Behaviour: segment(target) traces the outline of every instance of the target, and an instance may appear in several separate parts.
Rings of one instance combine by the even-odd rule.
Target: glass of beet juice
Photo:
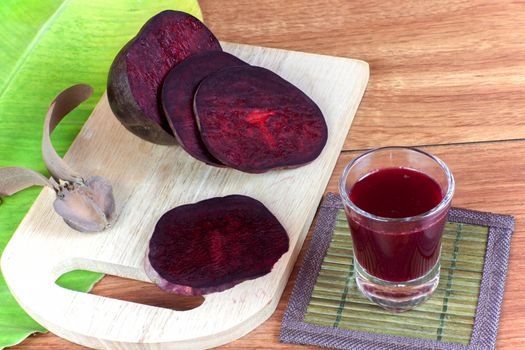
[[[443,229],[454,192],[454,178],[446,164],[435,156],[416,148],[400,147],[385,147],[369,151],[359,156],[347,165],[340,179],[339,188],[344,205],[353,241],[354,257],[354,267],[357,286],[366,297],[386,309],[396,312],[407,311],[427,299],[437,287],[439,281],[440,267],[439,262]]]

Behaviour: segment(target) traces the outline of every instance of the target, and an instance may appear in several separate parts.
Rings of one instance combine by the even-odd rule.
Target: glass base
[[[386,309],[393,312],[403,312],[409,310],[428,299],[438,286],[440,274],[440,265],[439,261],[427,274],[417,279],[404,282],[390,282],[374,277],[367,273],[354,257],[355,274],[357,286],[364,296],[373,302]]]

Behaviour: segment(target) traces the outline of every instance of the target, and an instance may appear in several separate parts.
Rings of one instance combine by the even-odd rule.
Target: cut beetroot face
[[[274,265],[289,248],[289,238],[284,228],[270,211],[260,202],[252,198],[240,195],[233,195],[225,197],[214,198],[191,204],[177,207],[164,214],[158,222],[149,243],[149,249],[145,262],[146,274],[161,288],[169,292],[187,295],[203,295],[228,289],[244,281],[254,279],[269,273]]]
[[[238,66],[221,70],[204,79],[197,90],[194,100],[194,108],[202,139],[210,153],[225,165],[250,173],[260,173],[272,169],[296,167],[310,162],[317,158],[327,142],[327,126],[323,116],[317,105],[299,89],[276,74],[264,68],[249,66]]]
[[[161,99],[164,112],[170,126],[180,145],[192,156],[208,164],[219,166],[223,164],[209,153],[202,141],[195,118],[193,110],[193,98],[196,90],[200,82],[207,76],[223,68],[248,64],[230,54],[220,51],[212,51],[191,56],[173,68],[169,73],[163,83]]]
[[[175,11],[163,11],[150,19],[139,32],[118,54],[114,60],[109,73],[108,82],[108,99],[113,112],[126,128],[138,136],[153,143],[164,144],[176,143],[171,130],[160,108],[159,96],[162,82],[171,68],[191,55],[208,51],[221,50],[219,42],[203,23],[187,13]]]

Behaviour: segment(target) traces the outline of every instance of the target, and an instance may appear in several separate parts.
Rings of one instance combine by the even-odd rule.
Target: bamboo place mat
[[[301,269],[282,323],[280,340],[287,343],[308,344],[343,349],[399,350],[404,349],[444,349],[462,350],[495,349],[495,345],[514,223],[514,219],[509,216],[451,208],[442,241],[441,278],[437,290],[429,300],[412,310],[398,314],[389,313],[362,296],[355,284],[353,264],[352,242],[340,197],[330,192],[322,203],[313,237]]]

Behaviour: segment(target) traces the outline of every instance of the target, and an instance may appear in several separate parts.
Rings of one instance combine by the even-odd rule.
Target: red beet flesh
[[[321,111],[315,103],[299,89],[276,74],[264,68],[249,66],[240,66],[223,69],[205,78],[199,86],[194,99],[194,109],[203,142],[211,154],[225,165],[250,173],[259,173],[278,168],[291,168],[311,162],[320,154],[327,141],[327,126]]]
[[[225,197],[214,198],[191,204],[177,207],[164,214],[159,220],[149,243],[149,249],[145,263],[146,273],[161,288],[169,292],[187,295],[201,295],[226,290],[241,282],[259,277],[269,273],[274,265],[289,248],[289,238],[284,228],[275,217],[261,202],[249,197],[238,195],[233,195]]]
[[[191,155],[197,159],[209,164],[218,166],[223,165],[219,161],[208,152],[201,138],[195,118],[193,110],[193,98],[196,90],[200,82],[207,76],[223,68],[248,64],[228,53],[220,51],[212,51],[191,56],[173,68],[169,73],[165,79],[162,88],[161,101],[165,115],[172,130],[180,145]]]
[[[221,50],[219,42],[203,23],[187,13],[167,10],[160,13],[150,19],[139,32],[118,54],[114,60],[108,77],[108,97],[112,110],[119,120],[132,132],[142,138],[155,143],[167,144],[175,142],[170,127],[161,110],[159,100],[161,85],[165,77],[171,68],[191,55],[208,51]]]

